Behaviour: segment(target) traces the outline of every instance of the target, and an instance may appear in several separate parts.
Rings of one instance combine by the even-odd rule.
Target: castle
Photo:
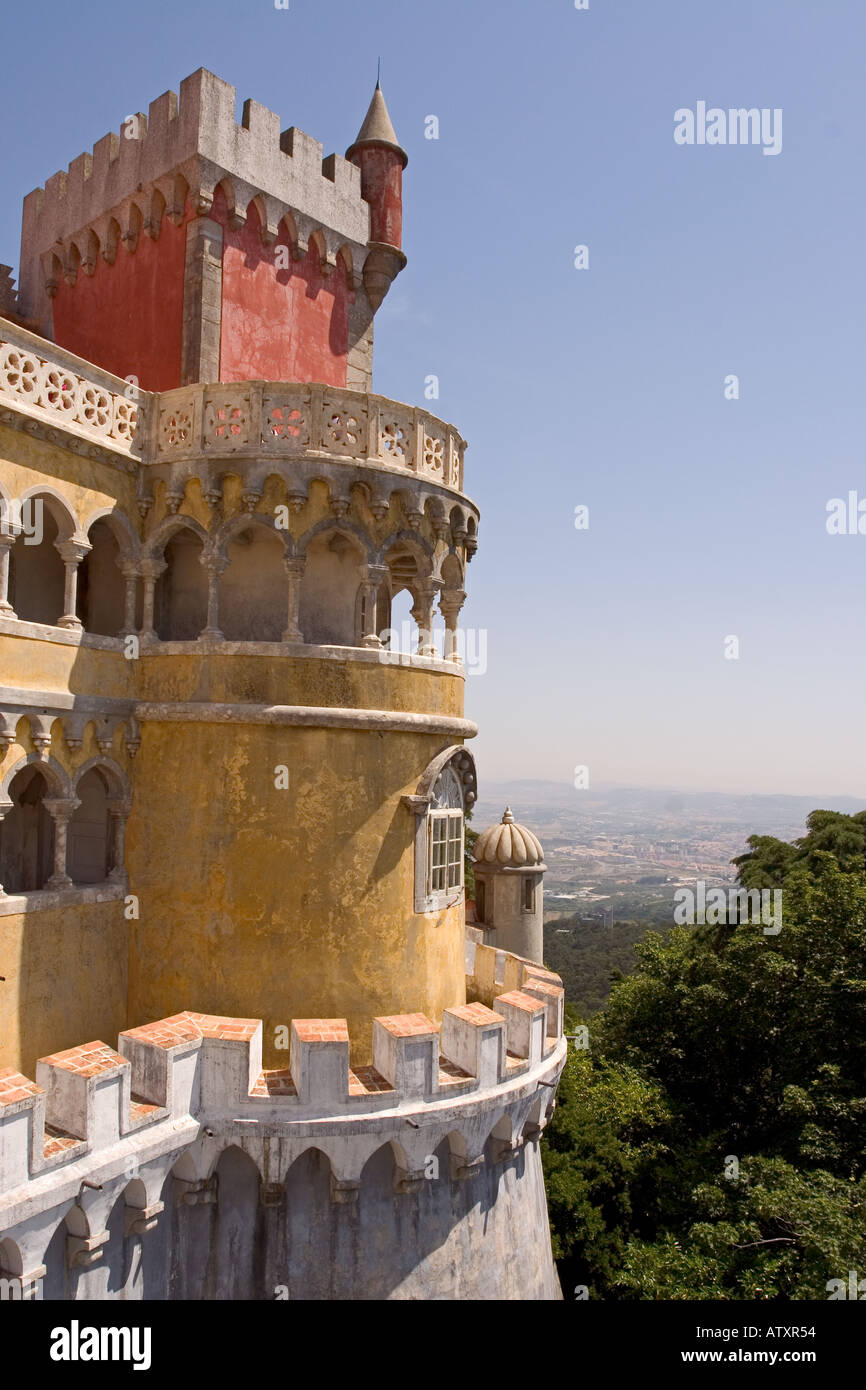
[[[464,902],[464,820],[478,794],[457,633],[468,564],[477,546],[478,510],[464,491],[464,440],[455,428],[420,409],[372,394],[373,319],[402,268],[402,151],[378,85],[359,135],[343,160],[251,100],[236,124],[234,88],[201,69],[25,198],[18,292],[8,266],[0,271],[0,1277],[15,1296],[54,1299],[558,1299],[538,1146],[565,1057],[562,983],[541,965],[543,852],[509,812],[475,844],[476,910]],[[409,592],[418,646],[400,657],[390,646],[392,600]],[[435,606],[445,624],[445,651],[434,640]]]

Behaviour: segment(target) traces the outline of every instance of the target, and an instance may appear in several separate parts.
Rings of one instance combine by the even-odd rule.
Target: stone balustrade
[[[0,319],[0,422],[45,434],[56,428],[74,442],[79,452],[125,457],[132,469],[142,454],[139,424],[149,394],[94,366],[81,373],[82,359],[8,321]]]
[[[175,462],[187,457],[237,455],[256,457],[320,457],[375,464],[406,471],[462,492],[465,442],[456,429],[420,409],[371,394],[315,384],[246,382],[235,384],[190,386],[164,392],[158,398],[155,447],[151,455],[151,462]]]
[[[455,428],[421,409],[372,394],[316,384],[259,382],[193,385],[155,394],[93,366],[81,373],[81,359],[6,320],[0,323],[0,422],[50,436],[51,428],[62,431],[78,451],[118,462],[120,455],[134,465],[175,465],[198,459],[322,459],[370,464],[419,477],[457,492],[463,492],[465,441]]]

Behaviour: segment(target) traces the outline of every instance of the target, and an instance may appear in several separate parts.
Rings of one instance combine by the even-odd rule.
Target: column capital
[[[55,547],[65,564],[71,564],[78,565],[85,556],[93,549],[89,543],[69,539],[55,542]]]
[[[54,820],[55,824],[68,822],[74,812],[82,804],[78,798],[58,798],[43,798],[42,804]]]
[[[283,563],[287,574],[292,578],[300,579],[305,572],[306,560],[306,555],[285,555],[283,558]]]

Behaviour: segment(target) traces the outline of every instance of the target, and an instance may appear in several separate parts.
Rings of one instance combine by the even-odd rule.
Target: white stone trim
[[[235,723],[401,732],[439,733],[461,738],[476,737],[477,725],[470,721],[454,717],[395,711],[233,703],[189,702],[139,702],[136,707],[136,717],[143,722],[174,722]]]
[[[98,884],[75,886],[54,890],[43,889],[21,894],[0,896],[0,917],[23,914],[57,908],[70,908],[78,906],[121,900],[126,896],[126,884],[105,882]]]

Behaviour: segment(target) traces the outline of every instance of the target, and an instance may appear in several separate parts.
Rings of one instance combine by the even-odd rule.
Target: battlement
[[[360,169],[334,153],[323,159],[323,145],[294,126],[282,131],[280,116],[250,99],[244,102],[241,124],[235,122],[236,88],[203,68],[182,81],[179,95],[169,90],[150,104],[148,112],[126,116],[117,134],[110,132],[24,199],[23,254],[33,250],[40,254],[104,220],[106,237],[109,217],[119,215],[121,235],[129,241],[131,204],[136,202],[145,232],[156,237],[162,214],[177,220],[182,217],[187,196],[198,214],[210,210],[217,187],[228,176],[231,181],[225,190],[233,223],[243,222],[252,199],[258,199],[264,228],[274,234],[282,217],[290,210],[354,243],[365,245],[369,238],[369,206],[362,200]],[[22,295],[29,301],[34,289],[22,270]]]
[[[0,1193],[9,1192],[86,1156],[89,1160],[136,1135],[151,1143],[160,1127],[170,1131],[193,1118],[203,1125],[228,1116],[287,1124],[325,1118],[355,1120],[412,1109],[451,1105],[457,1097],[472,1097],[530,1077],[534,1070],[551,1064],[562,1040],[562,988],[554,975],[541,982],[526,976],[523,989],[515,987],[495,1000],[495,1009],[478,1002],[445,1010],[440,1029],[422,1013],[377,1017],[373,1023],[373,1066],[350,1068],[350,1038],[344,1019],[304,1019],[292,1021],[289,1067],[281,1070],[262,1070],[262,1021],[212,1016],[190,1011],[122,1032],[116,1051],[100,1040],[39,1059],[36,1083],[11,1069],[0,1072]]]

